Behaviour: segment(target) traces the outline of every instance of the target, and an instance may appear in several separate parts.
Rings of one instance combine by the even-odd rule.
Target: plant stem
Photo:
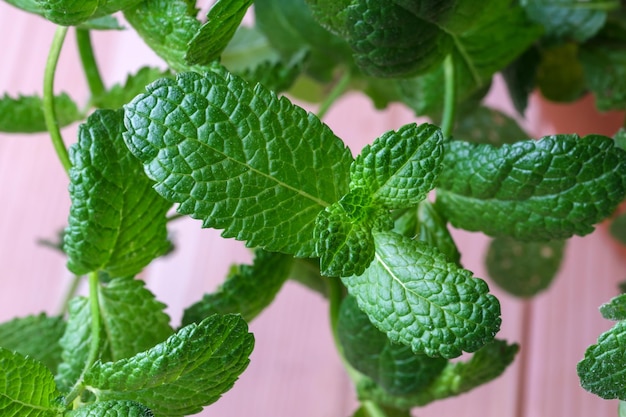
[[[54,148],[63,167],[68,175],[71,164],[68,153],[62,138],[55,111],[54,96],[54,78],[59,57],[68,28],[67,27],[59,26],[56,31],[50,49],[44,74],[43,99],[43,110],[45,122],[53,144]]]
[[[69,286],[63,301],[59,310],[59,315],[63,316],[68,310],[70,302],[75,295],[77,291],[79,285],[83,277],[79,275],[75,275],[72,280]]]
[[[351,78],[351,74],[349,70],[346,70],[342,76],[332,89],[324,101],[321,103],[317,113],[317,118],[322,119],[331,107],[344,92],[347,88],[350,82]]]
[[[447,140],[451,137],[454,126],[456,109],[456,89],[454,65],[451,54],[445,58],[443,65],[444,65],[445,90],[443,115],[441,128],[445,139]]]
[[[106,90],[100,74],[94,54],[91,40],[90,31],[86,29],[81,29],[77,28],[76,33],[76,39],[79,53],[90,91],[93,96],[98,96],[103,94]]]
[[[84,377],[87,372],[96,361],[99,355],[101,326],[101,322],[99,300],[99,280],[97,271],[89,274],[89,298],[91,317],[91,328],[90,345],[87,359],[80,376],[64,400],[67,407],[80,395],[84,388]]]

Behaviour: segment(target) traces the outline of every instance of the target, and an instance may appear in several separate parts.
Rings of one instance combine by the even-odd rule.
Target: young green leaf
[[[602,315],[605,319],[617,321],[626,320],[626,294],[622,294],[615,297],[605,304],[600,307],[600,311]]]
[[[37,96],[21,96],[15,99],[5,95],[0,100],[0,131],[11,133],[27,133],[46,132],[47,128],[45,122],[43,112],[43,103],[41,98]],[[55,97],[54,102],[57,119],[59,126],[63,127],[82,119],[83,116],[76,105],[67,94],[63,93]]]
[[[146,407],[138,403],[130,401],[104,401],[80,407],[65,414],[64,417],[154,417],[154,414]]]
[[[561,265],[563,257],[566,241],[558,240],[543,242],[522,242],[509,237],[501,237],[491,240],[486,258],[486,263],[488,274],[497,285],[509,293],[519,297],[531,297],[547,289],[554,279]]]
[[[61,394],[56,388],[53,376],[49,369],[40,362],[0,347],[0,414],[4,416],[51,417],[58,417],[63,409],[57,401]]]
[[[157,68],[143,67],[137,73],[128,75],[124,84],[116,84],[106,91],[103,95],[92,97],[91,102],[96,108],[118,109],[132,100],[137,95],[144,91],[146,85],[160,78],[170,76],[170,73]]]
[[[220,314],[239,313],[248,323],[252,320],[266,307],[271,303],[289,276],[293,262],[293,257],[278,253],[265,251],[260,249],[255,251],[256,256],[252,265],[239,265],[231,270],[226,280],[215,293],[204,295],[203,299],[185,310],[182,321],[183,325],[199,322],[213,314]]]
[[[8,322],[0,324],[0,346],[6,349],[18,352],[22,355],[28,356],[41,362],[49,368],[51,372],[56,372],[58,364],[61,362],[61,354],[62,350],[58,340],[63,336],[65,329],[65,321],[60,317],[50,317],[42,313],[42,314],[29,316],[21,318],[16,318]]]
[[[342,302],[337,325],[337,330],[344,354],[349,363],[356,369],[375,381],[383,389],[387,392],[394,395],[405,395],[421,390],[430,384],[444,368],[448,361],[443,358],[432,358],[422,354],[415,354],[409,346],[392,343],[386,335],[373,326],[366,314],[360,310],[354,297],[348,295]]]
[[[171,205],[153,190],[151,181],[144,174],[141,164],[130,153],[122,140],[123,124],[123,111],[98,110],[80,127],[78,143],[69,148],[73,166],[70,171],[70,196],[72,200],[68,226],[64,238],[64,249],[68,256],[68,269],[77,274],[84,274],[94,271],[103,270],[114,276],[131,276],[137,273],[155,258],[167,252],[170,247],[166,227],[166,214]]]
[[[478,145],[457,141],[448,144],[444,159],[444,169],[439,178],[437,197],[437,206],[454,226],[473,231],[481,231],[492,236],[510,236],[520,240],[540,240],[565,239],[575,234],[582,235],[592,232],[594,224],[608,216],[623,199],[626,193],[626,153],[615,146],[610,138],[597,135],[592,135],[581,138],[576,135],[557,135],[543,138],[537,141],[529,140],[498,148],[488,145]]]
[[[600,335],[596,344],[591,346],[586,350],[584,358],[577,364],[577,371],[582,387],[588,391],[593,393],[605,399],[613,399],[617,398],[623,401],[626,400],[626,373],[623,372],[626,367],[626,358],[623,353],[624,351],[624,341],[626,337],[626,321],[619,321],[615,326]]]
[[[453,135],[455,139],[462,140],[474,143],[485,143],[497,146],[507,143],[513,143],[528,138],[528,134],[520,127],[516,120],[498,110],[482,106],[469,113],[460,115],[453,130]]]
[[[469,352],[475,351],[494,338],[500,326],[500,306],[498,300],[488,293],[488,287],[484,281],[473,277],[470,271],[465,270],[450,262],[440,252],[424,243],[390,232],[374,232],[376,251],[375,259],[363,275],[341,278],[349,291],[357,300],[360,307],[376,327],[385,332],[391,341],[408,345],[417,353],[425,353],[430,356],[457,357],[464,351]]]
[[[207,65],[219,58],[222,52],[232,38],[249,8],[252,4],[254,0],[218,0],[211,8],[207,16],[207,20],[194,35],[189,44],[189,47],[185,55],[186,61],[191,65],[198,64],[203,65]]]
[[[105,363],[97,361],[84,377],[87,388],[97,394],[100,401],[116,400],[121,401],[128,400],[138,402],[148,407],[158,417],[175,417],[188,415],[201,411],[202,407],[213,403],[225,392],[230,389],[238,377],[247,367],[254,340],[242,318],[234,315],[214,315],[197,324],[193,324],[185,327],[162,343],[131,358]]]
[[[254,88],[238,77],[218,68],[202,75],[195,73],[179,74],[176,80],[163,79],[150,85],[147,94],[140,95],[125,107],[126,143],[136,157],[144,163],[147,174],[156,182],[155,189],[164,197],[180,204],[177,210],[181,213],[203,220],[203,226],[224,229],[223,236],[245,240],[248,246],[255,246],[305,257],[315,256],[313,231],[316,215],[347,192],[349,167],[352,160],[349,150],[319,119],[258,85]],[[312,171],[325,173],[317,176],[309,175]]]
[[[396,132],[391,130],[375,140],[371,145],[367,145],[353,163],[350,169],[350,189],[362,188],[368,192],[373,205],[391,209],[399,209],[414,206],[426,198],[429,191],[434,188],[435,182],[441,170],[441,163],[443,159],[443,136],[439,128],[430,124],[410,124],[404,126]]]

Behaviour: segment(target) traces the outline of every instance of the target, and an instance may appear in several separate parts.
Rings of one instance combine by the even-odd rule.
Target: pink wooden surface
[[[492,288],[502,302],[503,327],[499,337],[522,343],[521,354],[503,377],[468,394],[416,410],[413,414],[425,417],[445,416],[518,417],[591,417],[616,416],[617,403],[601,400],[579,388],[574,368],[585,350],[610,324],[600,318],[597,307],[616,294],[616,284],[626,276],[624,259],[607,236],[606,228],[600,228],[592,236],[572,239],[568,247],[566,262],[552,288],[532,301],[518,301]],[[250,325],[257,341],[250,366],[231,391],[221,400],[204,411],[203,416],[334,417],[350,415],[356,404],[352,388],[335,353],[328,325],[327,304],[325,300],[295,284],[288,283],[270,308]],[[58,162],[46,135],[8,135],[0,133],[0,317],[1,321],[42,311],[56,312],[71,277],[60,255],[35,243],[39,238],[52,238],[66,223],[68,210],[67,179]],[[179,244],[177,253],[157,262],[144,273],[148,285],[167,306],[175,325],[179,322],[183,308],[220,284],[230,263],[246,261],[249,255],[239,242],[221,239],[216,231],[200,229],[199,221],[181,220],[173,224],[173,233]],[[0,48],[2,55],[0,70],[0,93],[12,94],[41,92],[42,75],[48,47],[54,31],[54,25],[0,3]],[[396,106],[384,113],[375,112],[363,97],[351,94],[330,111],[326,121],[340,137],[345,138],[355,153],[381,133],[414,120],[408,111]],[[95,34],[94,39],[106,84],[122,81],[128,73],[145,64],[160,65],[160,61],[129,32]],[[83,74],[78,65],[73,36],[69,35],[62,55],[56,83],[58,91],[67,91],[83,104],[87,95]],[[462,262],[479,277],[487,277],[482,264],[487,240],[483,235],[454,231],[463,255]],[[535,136],[553,133],[554,127],[544,119],[546,114],[562,111],[562,107],[541,108],[534,100],[527,124]],[[510,108],[499,88],[489,99],[494,105]],[[75,141],[76,125],[62,131],[68,144]],[[578,123],[587,120],[565,111],[565,121]],[[609,135],[613,132],[615,120],[601,122]],[[577,125],[576,130],[584,134],[585,125]]]

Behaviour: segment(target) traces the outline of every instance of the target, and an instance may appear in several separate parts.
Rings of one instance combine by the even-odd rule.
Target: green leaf
[[[46,366],[37,361],[0,347],[0,413],[4,416],[47,417],[58,417],[62,411],[57,399],[61,396],[55,385],[53,376]]]
[[[41,4],[39,0],[5,0],[5,2],[23,10],[30,13],[36,14],[42,16],[44,15],[44,11]]]
[[[68,226],[64,238],[64,249],[68,256],[68,269],[77,274],[84,274],[94,271],[103,270],[114,276],[131,276],[139,272],[151,261],[169,250],[170,244],[167,238],[166,214],[171,205],[154,192],[151,181],[144,174],[141,164],[133,157],[125,146],[122,137],[123,128],[123,111],[98,110],[80,127],[78,143],[70,147],[70,158],[73,164],[70,170],[70,196],[72,200]]]
[[[521,242],[509,237],[501,237],[491,240],[486,258],[486,263],[488,274],[497,285],[511,294],[520,297],[531,297],[547,289],[554,279],[562,263],[566,242],[562,240],[557,240],[545,242]]]
[[[254,0],[218,0],[211,8],[207,16],[207,20],[194,35],[189,44],[189,47],[185,55],[186,61],[191,65],[195,64],[206,65],[218,59],[240,25],[248,9],[252,4]]]
[[[316,215],[347,192],[349,165],[352,161],[349,150],[318,118],[258,85],[253,89],[246,82],[221,68],[201,75],[194,73],[179,74],[176,80],[161,80],[149,85],[147,94],[140,95],[125,107],[127,132],[124,137],[133,154],[144,163],[147,174],[156,182],[155,189],[167,199],[179,203],[178,212],[203,220],[203,226],[224,229],[223,236],[245,240],[248,246],[289,253],[301,257],[315,256],[313,231]],[[323,176],[309,173],[324,172]]]
[[[85,376],[85,382],[89,390],[96,392],[100,401],[115,400],[121,401],[125,400],[136,401],[148,407],[158,417],[174,417],[197,413],[205,406],[214,402],[225,392],[230,389],[238,377],[247,367],[254,340],[242,318],[234,315],[219,316],[213,315],[200,323],[187,326],[165,341],[131,358],[109,363],[96,362]]]
[[[353,163],[350,169],[350,189],[362,188],[369,193],[372,204],[390,209],[397,209],[411,207],[425,199],[429,191],[434,188],[435,182],[441,170],[441,163],[443,159],[443,136],[439,128],[430,124],[410,124],[402,127],[397,132],[391,131],[384,134],[370,145],[367,145]]]
[[[437,206],[448,220],[456,227],[472,231],[482,231],[491,236],[510,236],[520,240],[540,240],[565,239],[575,234],[582,235],[593,232],[593,225],[607,217],[624,198],[626,191],[626,152],[615,147],[612,139],[597,135],[592,135],[581,138],[576,135],[558,135],[545,137],[537,141],[529,140],[498,148],[488,145],[477,145],[454,140],[447,146],[444,161],[444,169],[439,178],[437,197]]]
[[[99,0],[36,0],[44,12],[44,17],[56,24],[66,26],[76,25],[85,21],[93,16],[100,2]]]
[[[42,313],[40,314],[19,318],[0,324],[0,346],[6,349],[18,352],[22,355],[28,356],[41,362],[49,368],[51,372],[56,372],[58,364],[61,362],[61,348],[59,341],[65,330],[65,321],[60,317],[50,317]]]
[[[306,287],[306,288],[316,292],[322,296],[328,298],[328,285],[324,276],[323,278],[320,271],[319,260],[316,258],[295,258],[293,261],[293,266],[289,278],[294,281]]]
[[[422,354],[415,354],[409,346],[392,343],[386,335],[373,326],[365,313],[360,310],[354,297],[348,296],[342,302],[337,325],[337,330],[344,354],[349,363],[356,369],[375,381],[388,393],[396,395],[404,395],[419,391],[429,385],[433,380],[443,369],[448,361],[443,358],[432,358]]]
[[[498,110],[481,106],[469,113],[461,115],[457,120],[453,133],[454,138],[457,139],[475,143],[487,143],[497,146],[506,143],[513,143],[528,137],[528,136],[515,120],[509,116]]]
[[[146,407],[138,403],[130,401],[104,401],[84,406],[66,413],[64,417],[154,417],[154,414]]]
[[[531,46],[501,71],[503,77],[513,104],[518,113],[523,116],[528,105],[528,99],[535,87],[535,74],[540,61],[540,55],[537,47]]]
[[[462,394],[499,377],[512,362],[519,349],[517,344],[510,345],[501,340],[494,340],[476,352],[468,361],[454,362],[448,362],[448,364],[434,381],[425,389],[412,395],[400,396],[391,395],[385,392],[372,381],[364,380],[357,388],[361,399],[370,399],[386,406],[402,409],[407,409],[417,406],[422,406],[434,401]]]
[[[626,294],[622,294],[615,297],[608,302],[600,307],[600,311],[603,317],[606,319],[615,321],[626,320]]]
[[[114,16],[110,15],[100,17],[92,18],[78,25],[78,28],[82,29],[93,30],[124,30],[124,28]]]
[[[488,293],[488,287],[484,281],[473,277],[470,271],[465,270],[448,261],[442,253],[422,242],[413,240],[392,232],[375,232],[376,255],[373,262],[363,275],[341,278],[348,290],[357,300],[360,307],[376,327],[385,332],[391,341],[408,345],[417,353],[425,353],[430,356],[457,357],[464,351],[469,352],[475,351],[493,339],[500,326],[500,307],[497,299]]]
[[[622,149],[626,150],[626,128],[621,128],[617,129],[619,130],[614,134],[613,138],[615,142],[615,146],[616,146]]]
[[[232,268],[226,280],[215,293],[204,295],[203,299],[185,310],[182,321],[183,325],[199,322],[213,314],[239,313],[248,323],[252,320],[265,308],[271,303],[289,276],[294,259],[288,255],[260,250],[256,250],[253,265],[239,265]]]
[[[605,399],[615,399],[626,400],[626,374],[624,370],[626,366],[626,357],[624,353],[624,341],[626,337],[626,321],[619,321],[615,326],[600,335],[596,344],[587,348],[584,358],[577,364],[577,371],[581,384],[584,389]]]
[[[626,245],[626,213],[623,213],[613,218],[610,224],[610,232],[612,237],[622,244]]]
[[[596,106],[600,111],[617,110],[622,110],[626,108],[626,48],[620,39],[609,39],[589,43],[581,47],[580,58],[583,66],[585,79],[589,88],[594,93]]]
[[[45,122],[43,112],[43,102],[41,98],[37,96],[21,96],[15,99],[5,95],[0,100],[0,131],[11,133],[27,133],[46,132],[47,128]],[[67,94],[63,93],[55,97],[54,102],[56,116],[60,127],[64,127],[77,121],[82,119],[83,116],[71,98]]]
[[[577,100],[584,94],[586,89],[585,78],[583,72],[583,67],[578,56],[579,52],[579,46],[575,43],[566,43],[554,46],[546,47],[541,50],[541,60],[537,69],[536,78],[536,82],[543,96],[549,100],[559,102],[571,102]]]
[[[411,413],[407,410],[400,410],[393,408],[389,408],[381,406],[377,404],[375,405],[370,402],[361,405],[357,411],[351,417],[411,417]]]
[[[168,72],[157,68],[143,67],[137,73],[128,75],[124,84],[116,84],[106,91],[103,95],[92,97],[91,102],[94,106],[100,108],[117,109],[128,103],[137,95],[145,91],[145,86],[150,83],[160,78],[166,77],[172,75]]]

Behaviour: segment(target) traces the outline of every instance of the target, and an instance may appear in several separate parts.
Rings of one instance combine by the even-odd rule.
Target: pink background
[[[503,377],[468,394],[415,410],[414,415],[425,417],[445,416],[516,417],[597,417],[617,415],[617,402],[599,399],[579,388],[575,368],[586,347],[612,324],[599,317],[598,306],[617,294],[617,283],[626,278],[626,266],[621,253],[609,238],[604,225],[589,237],[572,239],[567,249],[566,262],[550,290],[529,302],[512,299],[491,286],[503,305],[503,326],[499,337],[522,343],[522,351]],[[250,366],[230,392],[203,412],[202,416],[332,417],[349,416],[356,406],[355,394],[338,360],[329,331],[326,300],[296,284],[288,282],[272,306],[250,324],[257,340]],[[69,205],[66,176],[56,158],[47,135],[0,135],[0,317],[1,321],[42,311],[56,313],[71,278],[62,255],[37,244],[37,239],[54,237],[66,224]],[[200,229],[200,223],[187,218],[171,224],[179,248],[175,254],[154,263],[142,275],[159,299],[165,302],[176,326],[184,308],[218,286],[231,263],[249,260],[248,253],[238,241],[221,239],[217,231]],[[40,93],[47,52],[55,26],[0,2],[0,52],[0,92],[12,95]],[[385,112],[375,112],[368,100],[357,94],[350,94],[338,103],[324,121],[352,147],[354,153],[382,133],[414,120],[410,112],[396,105]],[[534,97],[525,125],[534,136],[565,132],[612,134],[620,123],[621,115],[598,118],[583,107],[543,105]],[[124,80],[127,74],[147,64],[163,65],[130,31],[94,33],[95,50],[107,86]],[[56,81],[57,91],[66,91],[81,104],[87,102],[87,90],[71,30],[61,57]],[[463,256],[462,263],[480,277],[487,277],[482,265],[487,239],[479,234],[454,231]],[[493,105],[511,111],[498,79],[488,101]],[[77,125],[62,130],[68,144],[75,141]]]

